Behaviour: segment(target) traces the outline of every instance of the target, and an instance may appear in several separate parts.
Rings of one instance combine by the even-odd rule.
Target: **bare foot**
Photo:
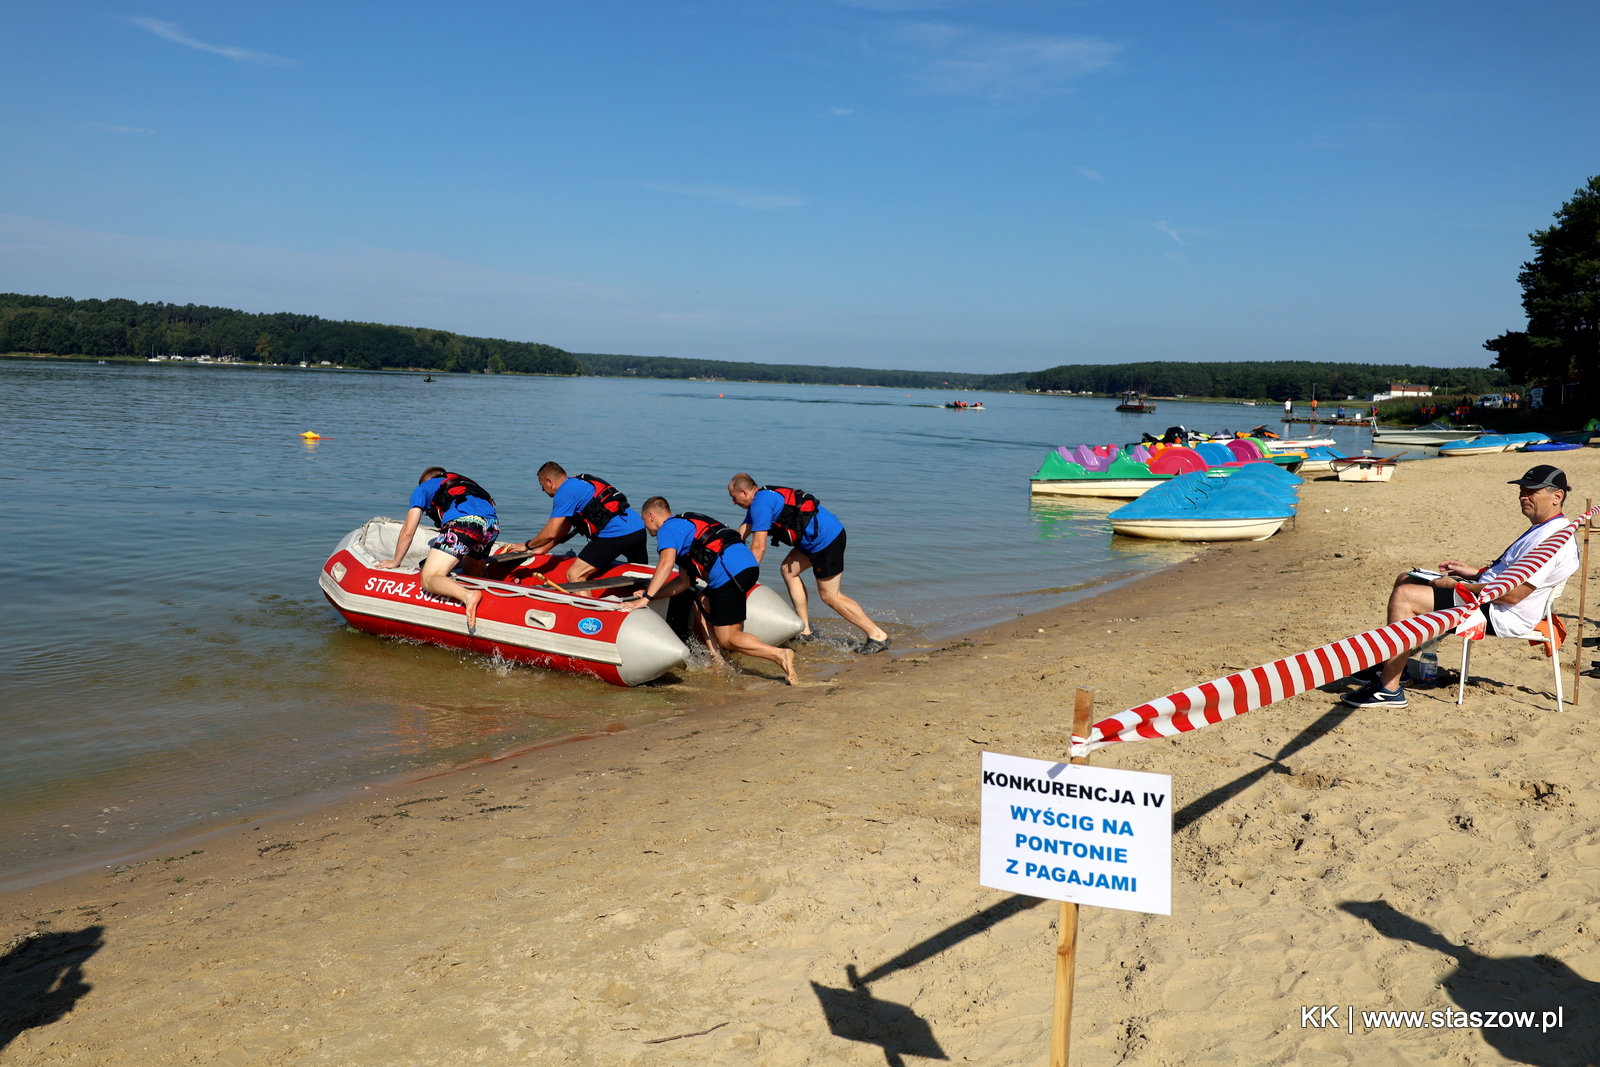
[[[477,618],[477,608],[484,594],[481,590],[468,590],[463,602],[466,609],[466,622],[469,630],[475,629]]]
[[[794,653],[788,649],[779,649],[782,655],[781,665],[785,671],[787,683],[791,686],[798,686],[800,681],[794,669]]]

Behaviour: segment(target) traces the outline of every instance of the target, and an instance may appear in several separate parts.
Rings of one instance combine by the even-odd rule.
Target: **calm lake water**
[[[611,479],[636,503],[653,494],[738,524],[723,487],[734,471],[811,490],[844,520],[851,536],[844,587],[896,636],[897,648],[1057,604],[1188,554],[1181,547],[1113,538],[1104,517],[1115,504],[1033,505],[1026,484],[1046,449],[1062,443],[1130,441],[1171,424],[1248,429],[1277,409],[1165,403],[1157,416],[1118,416],[1109,400],[985,394],[986,411],[945,410],[952,393],[674,381],[447,376],[429,385],[410,375],[282,369],[2,361],[4,480],[30,550],[0,577],[0,878],[90,862],[172,836],[260,816],[317,795],[420,767],[458,765],[564,734],[677,711],[773,683],[760,676],[686,670],[672,683],[627,690],[434,648],[385,641],[347,630],[316,588],[317,570],[342,534],[374,515],[401,516],[420,469],[436,463],[470,474],[496,495],[505,537],[528,537],[549,514],[533,473],[546,458]],[[851,659],[841,643],[803,649],[809,668]],[[814,600],[824,634],[855,633]],[[1361,448],[1364,431],[1340,430],[1341,444]],[[297,434],[310,428],[326,439],[304,444]],[[775,555],[765,570],[779,590]]]

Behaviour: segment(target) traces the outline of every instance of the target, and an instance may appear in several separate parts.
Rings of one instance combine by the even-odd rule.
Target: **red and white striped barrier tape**
[[[1095,722],[1087,739],[1073,734],[1070,753],[1075,758],[1120,741],[1174,736],[1233,718],[1332,682],[1416,648],[1452,629],[1474,640],[1482,635],[1483,621],[1478,608],[1525,582],[1567,544],[1585,519],[1600,515],[1599,505],[1544,540],[1474,596],[1467,590],[1460,591],[1468,604],[1426,613],[1161,697]]]

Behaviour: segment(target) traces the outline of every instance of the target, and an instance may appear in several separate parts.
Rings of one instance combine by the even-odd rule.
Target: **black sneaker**
[[[886,636],[883,640],[869,640],[857,646],[855,650],[858,654],[869,655],[885,651],[891,646],[892,638]]]
[[[1357,708],[1380,707],[1401,709],[1408,706],[1403,684],[1392,691],[1375,682],[1356,691],[1346,694],[1342,699],[1343,703]]]
[[[1376,683],[1380,680],[1383,664],[1383,662],[1356,672],[1348,676],[1346,680],[1353,681],[1362,685],[1370,685]]]

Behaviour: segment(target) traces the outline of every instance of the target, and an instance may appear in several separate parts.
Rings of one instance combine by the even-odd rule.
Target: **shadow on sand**
[[[883,1049],[888,1067],[903,1067],[905,1054],[941,1060],[949,1059],[932,1033],[931,1026],[908,1006],[876,999],[868,987],[870,983],[914,966],[978,934],[983,933],[1009,917],[1044,903],[1042,899],[1014,895],[945,928],[861,976],[853,965],[846,968],[848,988],[834,988],[811,983],[833,1034],[850,1040],[878,1045]]]
[[[1540,1067],[1586,1067],[1600,1063],[1600,985],[1583,978],[1565,964],[1549,956],[1487,957],[1464,945],[1454,944],[1429,926],[1402,913],[1381,899],[1369,902],[1349,901],[1339,905],[1343,910],[1364,920],[1385,937],[1412,943],[1456,960],[1457,966],[1441,983],[1455,1004],[1464,1012],[1498,1013],[1507,1011],[1532,1013],[1534,1027],[1485,1027],[1479,1030],[1485,1042],[1507,1059]],[[1540,1030],[1541,1013],[1552,1011],[1563,1008],[1564,1025],[1558,1029]]]
[[[1303,729],[1289,741],[1272,757],[1256,754],[1269,762],[1256,768],[1192,801],[1174,813],[1173,831],[1177,833],[1207,815],[1270,774],[1292,774],[1293,770],[1282,762],[1330,733],[1358,709],[1341,703],[1328,711]]]
[[[27,939],[0,957],[0,1051],[24,1031],[56,1022],[69,1013],[92,986],[83,980],[82,964],[103,946],[104,926],[94,925],[79,930],[44,933]]]

